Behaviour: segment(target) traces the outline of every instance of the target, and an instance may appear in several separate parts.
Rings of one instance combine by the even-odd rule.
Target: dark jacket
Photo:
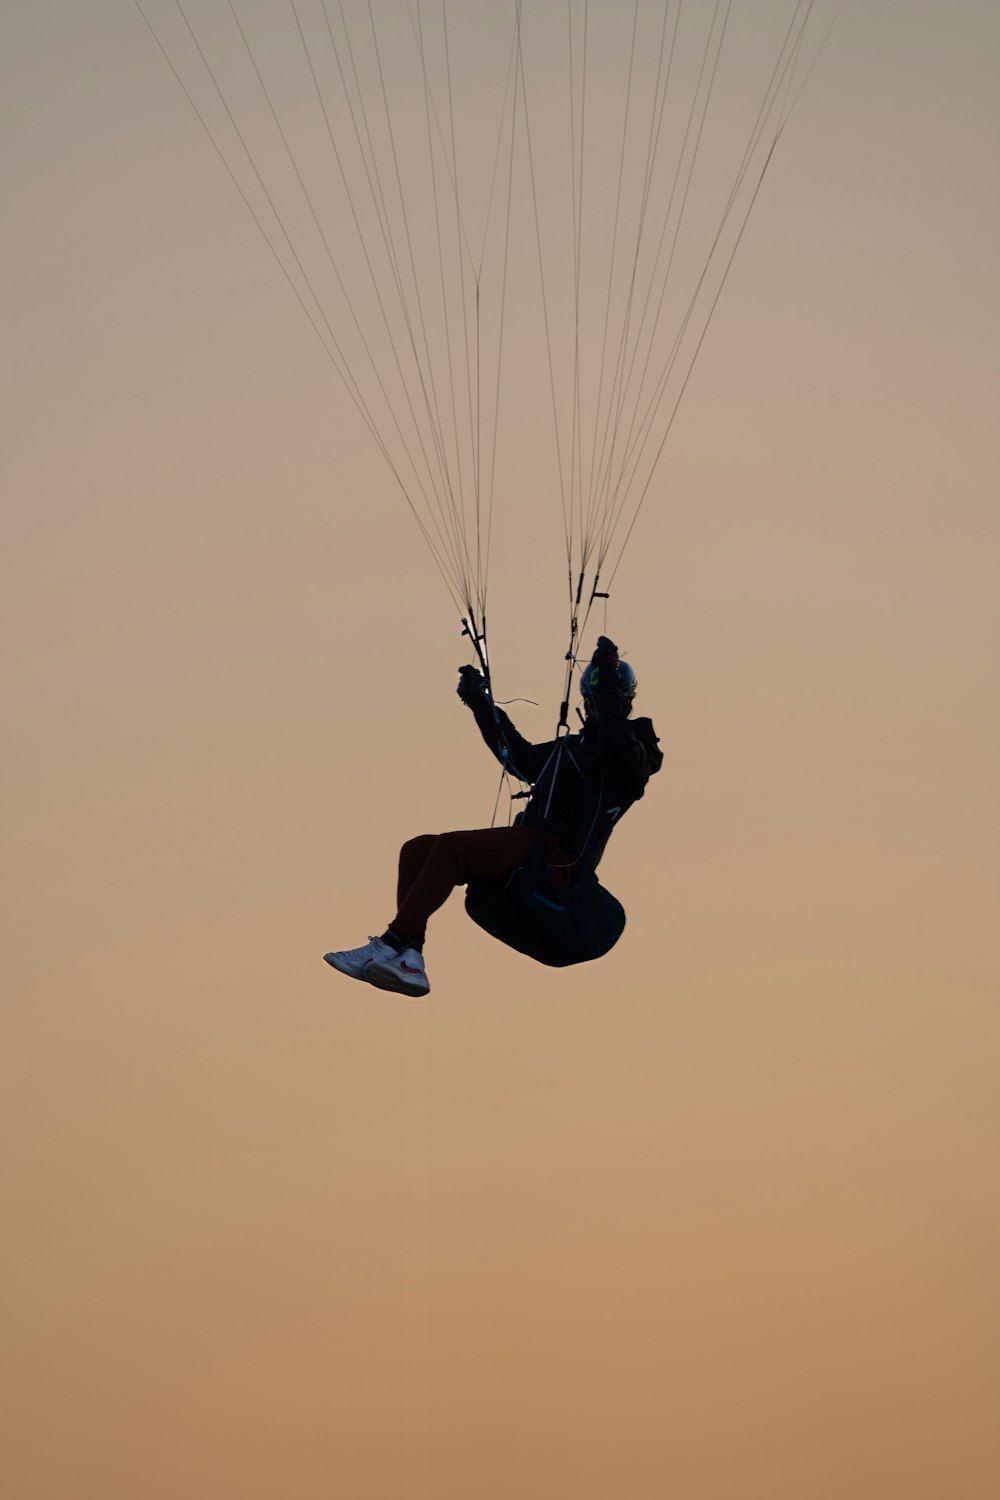
[[[485,695],[473,699],[470,705],[485,741],[507,771],[532,786],[531,796],[515,823],[550,833],[571,862],[579,860],[596,869],[615,824],[643,794],[649,776],[660,770],[664,758],[650,718],[628,719],[621,695],[613,683],[597,697],[598,715],[590,717],[581,732],[536,745],[523,738],[503,710],[495,707]]]

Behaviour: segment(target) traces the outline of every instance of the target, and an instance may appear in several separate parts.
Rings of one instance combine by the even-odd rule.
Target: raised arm
[[[534,745],[519,733],[506,713],[493,702],[482,674],[473,666],[465,666],[460,669],[457,691],[460,698],[471,710],[485,742],[502,766],[521,781],[530,784],[537,779],[552,751],[551,743]]]
[[[585,692],[596,711],[588,719],[587,735],[595,740],[599,758],[607,774],[634,787],[639,795],[652,771],[658,769],[648,748],[637,735],[630,717],[631,696],[635,689],[634,673],[623,673],[617,647],[606,637],[600,636],[590,665],[585,670]]]

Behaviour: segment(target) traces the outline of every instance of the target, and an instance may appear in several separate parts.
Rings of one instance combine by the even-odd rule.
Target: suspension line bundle
[[[518,434],[503,430],[504,390],[540,368],[551,410],[552,486],[560,495],[568,588],[568,639],[557,737],[567,733],[573,673],[592,606],[608,598],[778,142],[844,0],[372,0],[133,0],[393,477],[463,623],[492,696],[486,601],[499,466]],[[531,285],[515,256],[521,246],[536,264]]]

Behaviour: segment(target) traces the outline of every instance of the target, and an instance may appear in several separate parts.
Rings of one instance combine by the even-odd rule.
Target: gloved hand
[[[612,640],[607,639],[607,636],[597,636],[597,642],[591,660],[594,666],[618,666],[618,648]]]
[[[597,669],[602,680],[617,677],[620,663],[618,648],[610,639],[602,635],[598,639],[591,661],[592,666]]]
[[[465,665],[459,668],[459,680],[456,691],[463,704],[469,705],[486,693],[486,680],[482,673],[472,665]]]

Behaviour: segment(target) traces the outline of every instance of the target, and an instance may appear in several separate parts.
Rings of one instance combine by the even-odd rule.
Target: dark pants
[[[407,841],[400,850],[397,896],[398,910],[390,925],[399,936],[417,943],[422,942],[428,918],[442,906],[455,886],[465,884],[474,877],[497,876],[510,872],[520,864],[530,848],[534,835],[533,830],[516,827],[501,827],[422,835]]]

